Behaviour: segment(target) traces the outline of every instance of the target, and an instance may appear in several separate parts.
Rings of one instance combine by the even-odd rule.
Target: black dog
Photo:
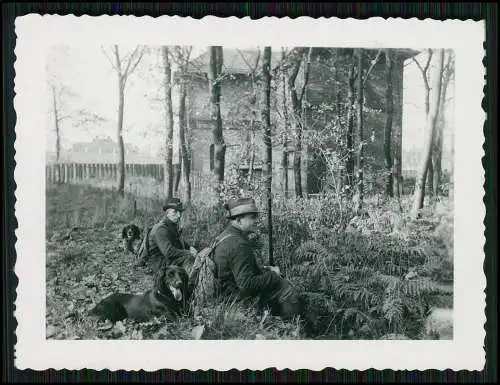
[[[166,315],[168,320],[173,321],[178,318],[189,300],[188,285],[188,276],[185,270],[181,267],[170,265],[163,265],[155,275],[154,288],[140,295],[127,294],[123,293],[114,293],[100,301],[93,309],[89,311],[89,317],[101,320],[109,320],[114,323],[127,318],[143,322],[149,320],[153,317]]]
[[[136,253],[141,240],[141,232],[138,226],[130,224],[123,227],[122,232],[123,246],[124,252],[130,251],[128,252]]]

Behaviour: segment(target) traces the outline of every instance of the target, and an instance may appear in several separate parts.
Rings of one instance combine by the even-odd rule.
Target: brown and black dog
[[[141,240],[141,232],[140,228],[136,225],[132,224],[128,224],[122,228],[122,232],[123,248],[124,252],[130,251],[128,252],[136,253]]]
[[[89,317],[101,320],[109,320],[113,323],[127,318],[136,320],[142,322],[149,320],[153,317],[166,315],[169,320],[173,321],[178,318],[188,302],[189,295],[188,290],[188,276],[186,272],[183,268],[172,265],[163,265],[155,275],[154,284],[154,288],[148,291],[143,294],[137,295],[121,293],[114,293],[105,298],[89,311]]]

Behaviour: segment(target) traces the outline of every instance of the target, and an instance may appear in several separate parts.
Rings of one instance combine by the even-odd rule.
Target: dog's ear
[[[127,234],[128,226],[124,226],[122,229],[122,238],[126,238]]]

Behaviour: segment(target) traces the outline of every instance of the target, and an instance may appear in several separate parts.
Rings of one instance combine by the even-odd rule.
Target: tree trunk
[[[393,55],[393,66],[397,66],[398,70],[393,71],[393,81],[396,85],[393,89],[393,103],[399,107],[393,110],[393,114],[398,123],[394,125],[394,120],[393,123],[392,133],[393,141],[392,145],[393,147],[393,192],[399,205],[400,211],[402,211],[401,199],[403,182],[402,177],[402,111],[402,94],[403,62],[395,55]]]
[[[282,176],[282,181],[284,196],[286,198],[288,198],[288,191],[289,187],[288,172],[289,163],[288,154],[288,138],[289,120],[287,107],[286,86],[286,72],[284,68],[285,56],[285,52],[283,48],[281,57],[282,61],[282,90],[283,106],[282,104],[283,112],[283,130],[284,128],[283,137],[283,146],[281,166],[283,171]]]
[[[447,91],[452,71],[451,65],[452,58],[452,54],[449,52],[446,67],[443,71],[441,98],[435,138],[432,157],[432,162],[434,166],[434,171],[432,183],[433,185],[433,192],[435,196],[441,194],[442,162],[443,140],[443,132],[445,124],[445,119],[444,115],[446,107],[446,99]]]
[[[181,165],[182,159],[183,158],[179,157],[179,162],[175,164],[173,164],[173,195],[177,197],[178,197],[179,193],[179,188],[181,176],[181,170],[182,163]],[[181,150],[180,148],[178,150],[180,155]]]
[[[335,57],[334,62],[334,77],[334,98],[336,118],[338,127],[340,132],[344,132],[344,128],[342,122],[342,115],[343,111],[341,106],[340,81],[340,76],[339,67],[340,65],[338,49],[333,49]],[[340,167],[338,179],[340,181],[340,185],[336,188],[340,189],[349,183],[349,179],[347,175],[347,170],[346,163]],[[345,151],[345,148],[341,149]]]
[[[358,213],[363,208],[363,195],[364,191],[363,178],[363,152],[364,146],[363,107],[363,49],[357,49],[358,69],[358,76],[357,113],[357,142],[356,165],[357,174],[356,185],[355,209]]]
[[[124,195],[125,175],[125,160],[123,134],[123,126],[124,104],[124,81],[123,77],[119,73],[118,77],[119,87],[119,97],[118,120],[117,131],[119,150],[119,172],[118,193],[123,196]]]
[[[209,81],[210,103],[211,118],[213,126],[212,130],[212,134],[214,146],[214,178],[216,182],[216,189],[218,192],[218,188],[224,179],[225,153],[226,149],[223,137],[222,126],[222,122],[220,108],[220,100],[221,96],[220,77],[222,71],[223,55],[221,46],[210,46],[210,63],[208,75]]]
[[[424,100],[426,119],[428,119],[430,106],[430,88],[428,74],[427,72],[433,55],[431,50],[428,50],[428,60],[426,65],[423,69],[420,65],[419,67],[421,71],[425,89]],[[428,186],[429,191],[432,196],[433,172],[434,168],[433,167],[433,161],[432,156],[429,159],[427,178],[426,182]],[[434,139],[432,139],[431,147],[434,143]]]
[[[350,188],[349,192],[353,193],[354,183],[354,122],[354,115],[355,93],[355,68],[354,57],[352,57],[352,62],[349,70],[348,85],[348,99],[347,122],[347,152],[346,169],[347,179],[346,183]]]
[[[437,122],[436,133],[435,135],[432,156],[432,163],[434,170],[432,177],[432,190],[433,196],[437,196],[441,194],[442,161],[443,139],[443,132],[445,123],[444,118],[444,111],[445,107],[444,102],[446,95],[446,91],[443,90],[441,98],[441,105],[439,109],[439,116]],[[445,84],[443,84],[443,88],[445,89]]]
[[[190,155],[186,138],[186,89],[184,79],[180,79],[180,89],[179,116],[179,134],[181,150],[182,166],[182,172],[183,180],[185,187],[185,199],[188,203],[191,199],[190,165]]]
[[[295,193],[296,197],[303,197],[302,188],[302,176],[301,167],[302,137],[302,133],[300,128],[296,128],[296,142],[294,154],[294,159],[293,163],[294,169],[294,177]]]
[[[391,58],[391,54],[389,50],[385,50],[386,68],[386,76],[387,82],[386,95],[386,121],[384,135],[384,148],[386,172],[386,192],[387,196],[392,197],[393,195],[393,176],[392,172],[393,168],[392,153],[392,132],[393,110],[393,83],[392,79],[393,67],[393,63]]]
[[[433,186],[434,180],[434,156],[435,148],[434,150],[435,144],[435,140],[433,139],[432,147],[431,152],[431,156],[429,159],[427,177],[428,195],[430,196],[434,196]],[[436,132],[438,128],[439,127],[436,127]]]
[[[303,130],[308,129],[309,123],[308,110],[309,112],[308,103],[308,88],[310,69],[312,53],[312,46],[308,51],[307,55],[304,61],[304,82],[302,92],[300,97],[301,105],[301,113],[302,133],[301,137],[303,137]],[[308,146],[301,143],[302,154],[301,155],[301,178],[302,188],[301,188],[303,197],[308,197],[308,174],[309,158],[308,153],[309,149]]]
[[[262,67],[263,85],[263,92],[262,119],[264,131],[264,142],[266,150],[265,168],[266,180],[267,209],[268,219],[269,243],[269,265],[274,265],[273,250],[272,203],[272,149],[270,115],[270,90],[271,76],[270,72],[271,62],[271,47],[264,47]]]
[[[423,156],[416,184],[412,209],[412,217],[417,219],[420,211],[423,207],[425,192],[425,184],[427,177],[428,166],[432,153],[432,145],[439,111],[441,95],[444,50],[439,48],[436,60],[436,64],[434,69],[433,84],[433,94],[432,103],[430,106],[430,111],[427,117],[427,135],[424,146],[423,152]]]
[[[55,179],[56,183],[60,183],[61,179],[60,160],[60,137],[59,116],[57,106],[56,95],[56,91],[54,86],[52,86],[53,102],[54,120],[55,124],[56,140],[56,177]]]
[[[248,138],[247,147],[248,150],[247,154],[248,168],[248,176],[247,180],[249,184],[251,184],[255,163],[255,152],[256,148],[255,139],[255,126],[257,118],[257,94],[255,78],[255,69],[252,69],[251,78],[251,82],[252,94],[250,104],[251,111],[250,126],[248,134]]]
[[[441,190],[442,168],[442,132],[440,133],[439,131],[442,130],[442,126],[438,128],[438,137],[436,139],[436,145],[435,152],[433,155],[433,162],[434,167],[433,180],[433,192],[435,196],[441,195]]]
[[[300,120],[301,118],[301,112],[299,100],[295,84],[295,81],[299,71],[301,63],[301,57],[296,58],[292,68],[292,72],[288,79],[288,84],[290,91],[292,108],[293,116],[292,120],[295,134],[295,146],[293,166],[294,166],[294,175],[295,193],[296,197],[302,197],[301,168],[302,135],[302,129]]]
[[[164,84],[165,92],[165,106],[166,140],[166,158],[164,178],[164,184],[166,188],[168,198],[173,197],[173,164],[172,166],[173,158],[173,115],[172,97],[171,82],[171,66],[170,64],[168,47],[164,46],[162,49],[162,55],[164,64],[165,86]]]

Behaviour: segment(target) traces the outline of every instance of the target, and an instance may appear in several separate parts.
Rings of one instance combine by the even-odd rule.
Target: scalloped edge
[[[180,35],[184,31],[189,31],[193,23],[212,25],[206,28],[218,29],[230,25],[240,30],[239,35],[232,30],[231,35],[216,33],[209,36],[197,36],[197,42],[202,40],[204,44],[215,41],[226,41],[229,47],[236,37],[239,45],[246,38],[253,45],[262,41],[268,42],[270,37],[279,44],[286,40],[272,33],[273,29],[267,30],[268,35],[262,36],[262,29],[269,28],[269,25],[279,23],[287,27],[288,39],[295,45],[316,41],[321,42],[329,42],[336,45],[344,44],[352,46],[352,35],[347,42],[342,43],[340,38],[327,40],[321,35],[319,41],[317,35],[321,33],[322,28],[329,28],[330,34],[333,34],[338,25],[356,27],[351,33],[356,36],[364,34],[363,46],[367,47],[378,44],[373,38],[373,34],[382,33],[377,29],[370,30],[366,25],[384,24],[383,30],[391,30],[396,23],[406,32],[413,29],[406,29],[400,26],[412,24],[418,25],[422,32],[430,34],[435,31],[425,43],[420,43],[419,47],[440,47],[463,49],[459,46],[454,46],[461,36],[474,41],[469,43],[472,49],[481,49],[483,53],[481,60],[481,69],[476,62],[477,70],[476,74],[485,75],[483,61],[485,54],[482,45],[484,36],[478,32],[477,26],[484,24],[471,19],[464,21],[458,19],[442,21],[437,21],[430,18],[392,18],[372,17],[361,19],[351,18],[314,18],[303,16],[292,18],[264,17],[253,19],[248,16],[241,18],[234,16],[223,17],[207,16],[199,18],[175,16],[160,16],[156,17],[146,16],[137,17],[133,16],[104,15],[100,16],[77,16],[73,14],[63,16],[55,14],[32,14],[16,19],[16,34],[18,39],[14,53],[16,58],[14,66],[15,74],[15,90],[14,105],[17,117],[16,130],[16,141],[14,145],[16,168],[14,172],[16,183],[15,195],[16,199],[15,208],[16,216],[19,225],[15,232],[16,238],[16,250],[17,258],[15,272],[20,282],[16,290],[17,297],[15,314],[18,325],[15,331],[17,339],[16,352],[16,367],[23,369],[43,370],[48,369],[84,369],[117,371],[130,370],[136,372],[150,372],[163,369],[165,358],[158,360],[156,364],[150,363],[145,365],[146,369],[132,369],[137,366],[128,361],[126,356],[122,356],[122,364],[115,363],[97,364],[95,354],[100,353],[105,360],[113,357],[106,351],[112,347],[119,349],[123,342],[129,346],[124,349],[125,353],[132,345],[143,345],[147,349],[141,352],[148,352],[147,346],[157,345],[159,349],[171,346],[166,352],[172,352],[171,347],[175,345],[182,350],[190,344],[194,349],[199,350],[204,346],[211,345],[211,341],[195,341],[196,346],[185,341],[180,342],[162,341],[158,344],[151,344],[151,341],[135,341],[131,342],[123,341],[118,342],[102,341],[45,341],[43,332],[42,340],[35,338],[29,339],[35,335],[30,327],[37,326],[29,323],[31,313],[36,309],[43,310],[43,306],[36,299],[36,283],[44,283],[44,266],[36,258],[40,259],[36,251],[36,245],[44,244],[43,238],[37,234],[37,227],[32,223],[35,219],[32,214],[33,210],[43,210],[43,198],[35,192],[43,190],[44,182],[40,176],[43,172],[37,174],[34,169],[44,163],[29,161],[36,155],[36,149],[30,148],[29,139],[33,140],[33,131],[29,131],[29,127],[36,126],[38,120],[31,115],[35,115],[33,110],[41,99],[35,97],[30,79],[33,80],[34,73],[37,61],[32,59],[46,45],[50,43],[57,44],[64,40],[75,41],[84,37],[88,40],[93,38],[96,28],[109,27],[112,23],[114,28],[121,31],[122,37],[116,37],[116,31],[106,31],[105,38],[101,37],[98,42],[105,40],[118,41],[123,40],[128,42],[143,39],[149,36],[148,43],[153,44],[160,41],[155,31],[169,26],[161,25],[164,21],[183,24]],[[343,360],[343,368],[353,370],[383,369],[404,370],[450,369],[457,370],[482,370],[485,362],[484,355],[480,357],[469,357],[469,363],[461,362],[456,355],[456,361],[451,360],[452,357],[439,356],[435,358],[440,360],[439,368],[433,367],[430,362],[421,364],[414,362],[417,358],[426,360],[425,352],[419,351],[419,346],[427,345],[432,352],[437,352],[444,346],[444,351],[455,343],[446,342],[437,344],[419,341],[407,342],[401,341],[395,342],[337,341],[329,344],[333,350],[324,351],[320,356],[324,359],[330,354],[341,351],[341,355],[330,359],[328,363],[324,362],[310,363],[306,364],[296,355],[286,357],[286,351],[290,348],[301,348],[303,341],[293,342],[283,341],[253,342],[252,343],[244,342],[238,348],[252,351],[241,357],[240,364],[234,366],[231,359],[227,359],[227,365],[220,365],[216,368],[212,365],[205,366],[198,364],[196,368],[192,362],[194,351],[190,352],[184,364],[176,364],[174,369],[203,370],[216,370],[227,371],[235,369],[243,370],[244,369],[261,370],[269,368],[286,369],[301,369],[322,370],[326,368],[334,367]],[[483,343],[486,335],[484,327],[486,321],[485,312],[485,296],[486,282],[482,268],[482,260],[473,269],[467,271],[469,278],[472,273],[478,274],[480,267],[480,272],[484,276],[474,276],[478,285],[474,298],[479,301],[479,306],[475,301],[471,304],[484,308],[475,322],[482,322],[482,330],[475,331],[475,338],[481,339],[475,342],[474,349],[480,349],[484,354]],[[364,349],[364,359],[378,360],[388,352],[384,349],[390,349],[394,358],[396,346],[407,347],[411,359],[403,366],[384,364],[380,362],[375,365],[373,361],[361,363],[358,355],[356,363],[349,364],[345,359],[349,354],[360,355],[358,349]],[[281,345],[280,351],[285,353],[285,357],[289,363],[277,365],[273,359],[262,361],[266,356],[273,345]],[[483,226],[481,234],[481,252],[484,252],[484,223],[484,190],[481,197],[482,207],[479,207],[481,222],[473,221],[479,226]],[[461,29],[474,33],[472,35],[456,34],[451,37],[447,31],[446,36],[434,33],[445,29],[453,30],[453,25],[459,25]],[[484,188],[484,170],[481,162],[484,158],[484,136],[480,146],[482,153],[480,159],[474,158],[475,166],[481,165],[480,177],[483,181],[480,188]],[[72,360],[68,353],[73,348],[75,361],[69,365],[69,361],[64,364],[45,361],[51,357],[58,360]],[[315,38],[309,40],[301,27],[305,23],[314,25],[307,30],[311,34],[316,33]],[[221,352],[227,353],[223,346],[238,346],[232,342],[215,342],[217,350],[222,347]],[[412,43],[403,45],[413,49],[417,40],[424,40],[421,36],[408,36]],[[313,343],[307,345],[313,348],[312,353],[327,342]],[[376,355],[369,356],[367,349],[369,345],[376,346]],[[95,347],[101,345],[101,351],[85,350],[83,344]],[[53,31],[67,23],[72,25],[62,33],[59,29],[57,34]],[[261,32],[256,35],[243,35],[254,28]],[[397,40],[397,36],[391,36],[386,34],[384,42]],[[183,38],[176,37],[170,44],[182,44]],[[91,358],[93,362],[86,361],[85,358],[78,359],[78,352],[84,357]],[[260,363],[253,364],[247,360],[260,358]],[[130,352],[141,357],[140,348]],[[470,295],[470,288],[464,287],[458,287],[457,293],[464,288]],[[152,358],[165,357],[155,351]],[[28,243],[35,248],[33,253],[27,249]],[[478,178],[477,174],[468,172],[467,176]],[[214,356],[214,351],[209,349],[204,352]],[[30,31],[26,29],[28,23],[35,29]],[[93,23],[92,28],[80,25]],[[258,345],[264,348],[257,351],[253,351]],[[43,223],[38,228],[44,234]],[[473,191],[475,196],[481,195],[479,191]],[[145,24],[149,24],[146,31],[142,30]],[[452,44],[443,44],[447,38]],[[475,312],[467,308],[468,315]],[[485,97],[481,86],[483,97],[478,103],[482,102]],[[240,353],[244,350],[234,350],[233,353]],[[472,88],[478,88],[477,83],[473,83]],[[131,32],[135,32],[134,37],[130,39]],[[276,359],[283,358],[276,355],[272,356]],[[458,243],[462,240],[455,235]],[[474,214],[475,210],[471,210],[468,214]],[[448,357],[448,364],[443,364]],[[472,250],[478,252],[477,246]],[[480,47],[474,46],[472,44],[480,45]],[[43,212],[40,219],[44,218]],[[39,76],[42,72],[36,72]],[[469,216],[466,220],[472,220]],[[25,234],[31,234],[30,238]],[[467,337],[463,341],[468,342]],[[398,355],[397,358],[405,358]],[[27,305],[30,300],[34,301]],[[44,324],[44,317],[41,322]],[[457,111],[461,110],[457,106]],[[476,215],[471,217],[476,219]],[[43,351],[43,355],[38,354]]]

